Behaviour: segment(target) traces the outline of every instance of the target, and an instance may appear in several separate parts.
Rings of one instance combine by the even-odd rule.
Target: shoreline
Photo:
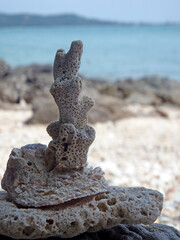
[[[82,95],[90,95],[95,101],[95,107],[90,111],[89,118],[90,123],[112,121],[116,121],[120,119],[132,117],[150,116],[169,117],[169,108],[180,108],[180,82],[174,81],[167,78],[162,78],[157,76],[145,77],[138,79],[131,78],[118,80],[113,82],[109,82],[102,79],[87,78],[82,77]],[[49,90],[53,81],[53,73],[51,65],[33,65],[20,67],[13,69],[6,63],[4,61],[0,61],[0,108],[11,109],[22,102],[32,109],[33,113],[33,117],[26,122],[29,123],[42,123],[46,124],[57,119],[57,110],[52,97],[49,92]]]
[[[130,79],[136,81],[146,78],[153,78],[151,79],[158,78],[163,79],[169,81],[176,82],[180,82],[180,76],[176,78],[177,77],[174,78],[170,76],[161,74],[154,73],[144,74],[143,73],[137,74],[126,75],[122,74],[121,76],[113,77],[107,76],[112,74],[105,75],[99,76],[101,75],[88,74],[81,72],[81,69],[79,75],[84,79],[86,79],[92,81],[96,81],[110,83],[114,83],[118,81],[126,81]],[[46,71],[42,70],[47,68],[47,74],[48,73],[52,72],[53,67],[52,64],[48,63],[49,62],[45,63],[33,62],[28,64],[22,65],[11,65],[5,60],[1,58],[0,59],[0,65],[4,64],[8,66],[10,71],[11,68],[11,72],[16,74],[19,71],[21,71],[27,74],[28,70],[33,71],[33,69],[39,69],[39,73],[43,72],[46,72]],[[1,77],[1,65],[0,67],[0,79]]]
[[[107,76],[103,75],[102,76],[98,75],[94,76],[93,74],[88,74],[81,72],[81,69],[79,75],[82,76],[83,79],[86,79],[92,81],[97,81],[101,82],[114,83],[118,81],[125,81],[131,79],[135,80],[136,81],[146,78],[159,78],[174,82],[180,82],[180,76],[178,77],[173,77],[161,74],[153,73],[147,74],[139,73],[141,74],[136,74],[126,75],[122,74],[121,76],[117,77],[113,77],[109,76],[112,74],[105,75]],[[47,67],[51,70],[52,66],[49,62],[45,63],[31,62],[33,63],[23,65],[19,65],[11,66],[12,71],[18,71],[18,69],[22,69],[22,68],[26,69],[28,68],[30,69],[35,67],[42,68]],[[1,58],[0,61],[2,60]]]

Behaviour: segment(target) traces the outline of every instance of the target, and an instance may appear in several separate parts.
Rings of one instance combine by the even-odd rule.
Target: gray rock
[[[90,234],[91,233],[86,233],[82,235],[75,238],[74,239],[74,240],[78,240],[82,239],[91,240],[91,239],[96,240],[118,240],[122,239],[127,240],[179,240],[180,238],[180,232],[174,228],[170,226],[158,224],[154,224],[146,226],[142,225],[121,225],[123,224],[111,229],[107,229],[100,231],[99,232]]]
[[[73,171],[69,172],[60,172],[58,167],[52,171],[48,172],[47,164],[44,157],[44,154],[47,148],[46,145],[38,144],[30,144],[25,146],[20,149],[13,149],[11,153],[8,161],[6,170],[1,184],[3,189],[7,191],[15,203],[27,207],[32,207],[51,206],[70,201],[70,200],[77,199],[89,196],[93,196],[100,193],[107,192],[108,185],[105,179],[104,179],[102,170],[99,168],[85,168],[78,171],[77,173]]]
[[[54,101],[53,97],[49,94],[46,95],[46,97],[44,93],[44,96],[39,96],[33,97],[32,102],[32,106],[33,114],[31,118],[25,123],[30,124],[35,124],[39,123],[46,124],[51,122],[54,121],[59,118],[58,108],[57,107],[54,103]]]
[[[173,81],[166,78],[162,78],[154,76],[149,76],[151,77],[145,77],[138,80],[131,79],[123,80],[118,81],[114,83],[109,83],[103,86],[100,90],[100,92],[106,94],[118,97],[119,98],[124,99],[129,98],[132,94],[136,93],[143,94],[145,99],[147,97],[151,97],[151,104],[156,105],[164,103],[168,103],[180,105],[180,99],[179,95],[180,89],[180,82]],[[138,103],[142,103],[142,96],[140,99],[138,95],[137,94],[137,99],[132,99],[134,100]]]
[[[160,214],[162,207],[162,195],[156,191],[143,188],[130,188],[110,187],[107,193],[99,194],[93,197],[71,201],[60,205],[37,208],[27,208],[18,206],[11,200],[6,192],[0,192],[0,234],[19,239],[20,238],[32,239],[39,238],[43,238],[59,236],[66,238],[76,236],[84,232],[96,232],[100,230],[113,227],[121,223],[138,224],[142,223],[147,224],[152,224]],[[132,236],[132,231],[129,230],[129,235]],[[128,233],[128,231],[124,229],[124,233]],[[109,236],[114,234],[113,231]]]
[[[11,69],[9,65],[4,61],[0,59],[0,79],[4,77],[5,77],[11,73]]]
[[[113,228],[107,229],[102,230],[98,232],[88,233],[87,232],[72,238],[66,238],[66,240],[179,240],[180,238],[180,231],[179,231],[173,227],[166,225],[158,224],[154,224],[146,226],[142,225],[131,225],[121,224],[118,226]],[[8,240],[12,239],[12,238],[4,236],[5,235],[0,235],[0,239],[4,240]],[[51,237],[49,238],[45,238],[47,239],[62,240],[65,238],[57,237]],[[41,240],[45,239],[43,238],[41,238]]]
[[[2,76],[0,80],[0,99],[2,102],[19,103],[23,98],[27,103],[31,103],[36,96],[46,96],[49,91],[50,86],[52,82],[52,68],[51,66],[47,66],[31,65],[32,66],[25,67],[21,67],[11,70],[11,74],[6,75],[8,74]]]
[[[128,104],[134,103],[138,103],[144,105],[152,105],[156,102],[157,104],[157,99],[155,95],[151,94],[145,94],[138,92],[133,92],[132,94],[125,99],[125,102]]]

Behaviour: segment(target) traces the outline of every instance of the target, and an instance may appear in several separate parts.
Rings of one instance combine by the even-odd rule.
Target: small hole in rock
[[[97,207],[98,207],[100,211],[105,212],[106,212],[108,208],[105,203],[99,202],[101,203],[98,203]]]
[[[64,145],[64,151],[66,152],[68,148],[68,144],[66,142]]]
[[[51,225],[54,223],[53,219],[48,219],[45,221]]]
[[[71,226],[77,226],[77,222],[76,221],[72,221],[74,222],[71,222]]]
[[[31,227],[27,227],[29,226],[25,227],[23,230],[23,234],[26,236],[29,236],[33,233],[35,229]]]
[[[61,159],[62,161],[66,161],[67,159],[67,157],[62,157]]]
[[[30,166],[33,164],[30,162],[28,162],[27,165]]]
[[[116,204],[117,202],[118,201],[114,198],[108,200],[108,205],[111,206]]]
[[[93,208],[94,206],[91,202],[89,205],[90,208]]]
[[[144,210],[142,210],[141,213],[142,215],[147,216],[148,215],[146,211]]]

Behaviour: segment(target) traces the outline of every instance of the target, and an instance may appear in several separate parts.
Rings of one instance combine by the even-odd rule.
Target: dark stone
[[[144,96],[144,102],[148,101],[145,98],[149,98],[151,102],[147,102],[147,104],[156,105],[164,103],[168,103],[175,104],[180,106],[180,94],[179,96],[180,88],[180,82],[170,80],[166,78],[163,78],[155,76],[151,76],[149,77],[145,77],[138,80],[129,79],[116,81],[118,82],[104,84],[100,90],[101,93],[106,94],[117,97],[121,99],[126,99],[130,98],[132,94],[137,93],[137,98],[133,97],[133,102],[142,103],[142,97]],[[138,94],[142,94],[140,99]]]
[[[180,240],[180,232],[176,229],[173,227],[165,225],[158,224],[148,225],[150,226],[138,225],[126,225],[122,224],[118,226],[110,229],[105,229],[98,232],[92,233],[84,233],[78,236],[71,238],[66,238],[66,240]],[[46,239],[58,240],[62,240],[65,238],[55,237],[51,237]],[[13,239],[8,237],[0,235],[0,239],[4,240],[8,240]]]
[[[28,103],[32,103],[33,99],[37,96],[42,95],[49,93],[49,89],[52,83],[52,66],[48,65],[43,66],[37,65],[29,65],[31,66],[24,67],[20,67],[13,70],[12,70],[10,75],[4,76],[0,79],[0,100],[3,102],[15,103],[19,103],[23,99]]]
[[[9,65],[4,61],[0,59],[0,79],[4,77],[5,77],[11,73],[11,69]]]

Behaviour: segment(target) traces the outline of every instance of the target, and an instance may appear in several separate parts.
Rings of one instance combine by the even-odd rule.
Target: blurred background
[[[49,89],[53,81],[52,72],[52,66],[57,49],[61,48],[68,52],[72,40],[82,40],[84,45],[81,68],[79,72],[82,78],[83,86],[82,94],[90,96],[95,99],[95,105],[89,114],[89,123],[95,128],[97,137],[89,151],[89,164],[93,166],[100,165],[105,172],[105,176],[112,185],[127,186],[142,186],[159,190],[164,194],[164,208],[158,222],[168,224],[180,229],[180,97],[180,0],[153,0],[149,1],[139,0],[93,0],[89,1],[77,0],[33,0],[29,1],[17,0],[0,0],[0,157],[0,181],[3,176],[8,158],[12,148],[22,146],[26,144],[38,142],[48,144],[50,138],[45,130],[48,123],[58,118],[58,112],[51,95]]]

